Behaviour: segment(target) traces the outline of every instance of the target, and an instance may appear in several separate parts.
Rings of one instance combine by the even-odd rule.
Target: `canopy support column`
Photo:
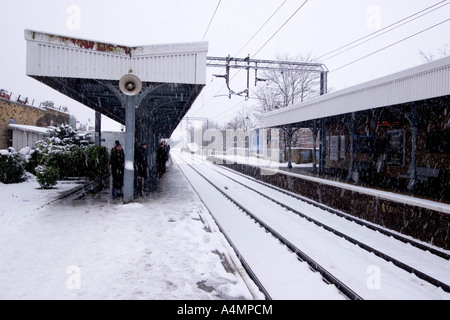
[[[136,96],[128,96],[124,95],[125,109],[125,124],[126,128],[125,145],[125,160],[123,201],[125,204],[134,201],[134,160],[135,138],[135,124]]]

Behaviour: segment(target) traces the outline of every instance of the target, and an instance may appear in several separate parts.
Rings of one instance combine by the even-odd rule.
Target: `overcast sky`
[[[164,43],[188,42],[205,40],[209,42],[209,56],[237,56],[244,58],[248,55],[256,59],[275,59],[277,54],[311,54],[318,57],[434,5],[435,11],[427,10],[424,16],[344,53],[323,61],[330,71],[329,86],[337,90],[422,64],[419,49],[439,57],[438,50],[450,42],[450,8],[449,1],[433,0],[287,0],[124,0],[42,0],[38,1],[22,0],[9,1],[0,0],[2,16],[0,20],[1,39],[0,62],[0,88],[13,92],[13,97],[20,95],[34,99],[37,106],[41,101],[52,100],[57,105],[65,105],[81,121],[94,118],[94,112],[48,87],[25,75],[25,49],[24,30],[27,29],[125,45],[146,45]],[[245,103],[243,98],[234,96],[231,100],[223,96],[227,94],[223,79],[212,77],[221,70],[207,69],[207,86],[192,107],[189,116],[206,117],[219,122],[225,121],[244,108],[251,108],[255,101],[251,99]],[[232,83],[232,90],[239,91],[245,89],[246,83],[237,76]],[[119,128],[104,119],[104,130]],[[267,20],[265,27],[246,45]],[[370,54],[370,56],[352,64],[346,65]]]

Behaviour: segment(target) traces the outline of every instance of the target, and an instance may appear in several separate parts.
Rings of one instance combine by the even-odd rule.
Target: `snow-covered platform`
[[[100,197],[85,198],[81,200],[50,202],[61,193],[71,189],[77,185],[59,184],[56,189],[48,191],[39,190],[37,182],[32,180],[18,185],[0,185],[0,198],[3,204],[0,214],[0,299],[128,299],[185,300],[260,299],[264,298],[240,267],[234,254],[221,233],[217,229],[208,212],[176,165],[172,164],[163,178],[158,191],[138,200],[134,203],[125,205],[119,200],[111,200],[107,193]]]

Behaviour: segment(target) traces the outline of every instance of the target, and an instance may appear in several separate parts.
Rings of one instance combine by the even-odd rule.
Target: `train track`
[[[67,202],[79,200],[83,198],[88,194],[96,194],[100,192],[99,190],[104,190],[104,185],[109,183],[110,174],[108,174],[101,177],[92,180],[86,181],[80,181],[80,185],[65,192],[60,195],[54,199],[42,205],[41,207],[49,206],[56,202],[63,201],[69,201]]]
[[[220,168],[229,172],[238,177],[242,177],[265,187],[275,190],[288,196],[302,201],[343,218],[393,238],[423,250],[428,251],[435,255],[450,261],[450,253],[440,248],[434,247],[407,236],[398,233],[362,219],[353,216],[320,203],[302,196],[254,178],[238,172],[224,166]]]
[[[222,232],[238,253],[246,269],[269,300],[272,296],[271,291],[275,290],[266,288],[267,275],[262,272],[254,271],[255,267],[248,259],[249,253],[243,253],[233,235],[233,222],[228,221],[227,216],[233,216],[234,224],[243,223],[243,216],[256,222],[266,238],[269,233],[272,238],[295,254],[302,264],[308,263],[308,268],[321,275],[321,281],[333,286],[347,299],[403,299],[418,296],[425,299],[450,299],[450,281],[449,277],[450,265],[448,253],[425,245],[360,220],[352,218],[328,208],[320,208],[315,204],[307,203],[299,197],[247,177],[241,174],[192,158],[188,161],[181,156],[176,156],[183,164],[182,170],[207,206]],[[219,199],[211,196],[211,191],[206,192],[206,185],[220,194],[226,201],[231,202],[241,214],[235,213],[215,214],[214,204],[208,203],[208,199]],[[333,251],[344,252],[357,261],[356,265],[368,265],[365,271],[375,270],[373,275],[368,274],[355,276],[360,271],[338,258],[327,259],[327,253],[332,255]],[[387,294],[391,286],[415,287],[411,283],[417,284],[415,293],[407,288],[406,297],[393,290]],[[318,234],[319,243],[315,245],[310,244],[307,237],[298,237],[298,233],[311,234]],[[385,282],[390,277],[398,278],[396,284]],[[314,247],[325,246],[319,254]],[[376,280],[378,275],[379,283],[375,282],[371,284],[369,280]],[[293,279],[298,275],[287,275]],[[411,277],[411,280],[398,280]],[[429,293],[424,293],[424,286]],[[386,288],[381,289],[380,283]],[[285,224],[291,224],[288,229]]]

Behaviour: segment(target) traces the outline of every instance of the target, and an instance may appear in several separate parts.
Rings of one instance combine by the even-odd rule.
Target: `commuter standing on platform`
[[[141,196],[145,190],[145,181],[148,177],[148,175],[147,171],[148,165],[147,144],[145,142],[140,145],[140,146],[136,156],[137,176],[138,190]]]
[[[165,145],[166,144],[162,141],[160,144],[158,149],[157,150],[157,167],[159,175],[160,178],[166,171],[165,167],[167,159],[167,155]]]
[[[117,140],[114,147],[112,148],[110,156],[111,173],[113,181],[112,190],[112,195],[113,199],[117,197],[123,196],[122,188],[124,184],[124,166],[125,158],[124,151],[119,141]]]
[[[165,148],[166,160],[166,164],[167,162],[171,163],[169,162],[170,156],[170,145],[165,142]],[[167,166],[165,163],[165,170]]]

